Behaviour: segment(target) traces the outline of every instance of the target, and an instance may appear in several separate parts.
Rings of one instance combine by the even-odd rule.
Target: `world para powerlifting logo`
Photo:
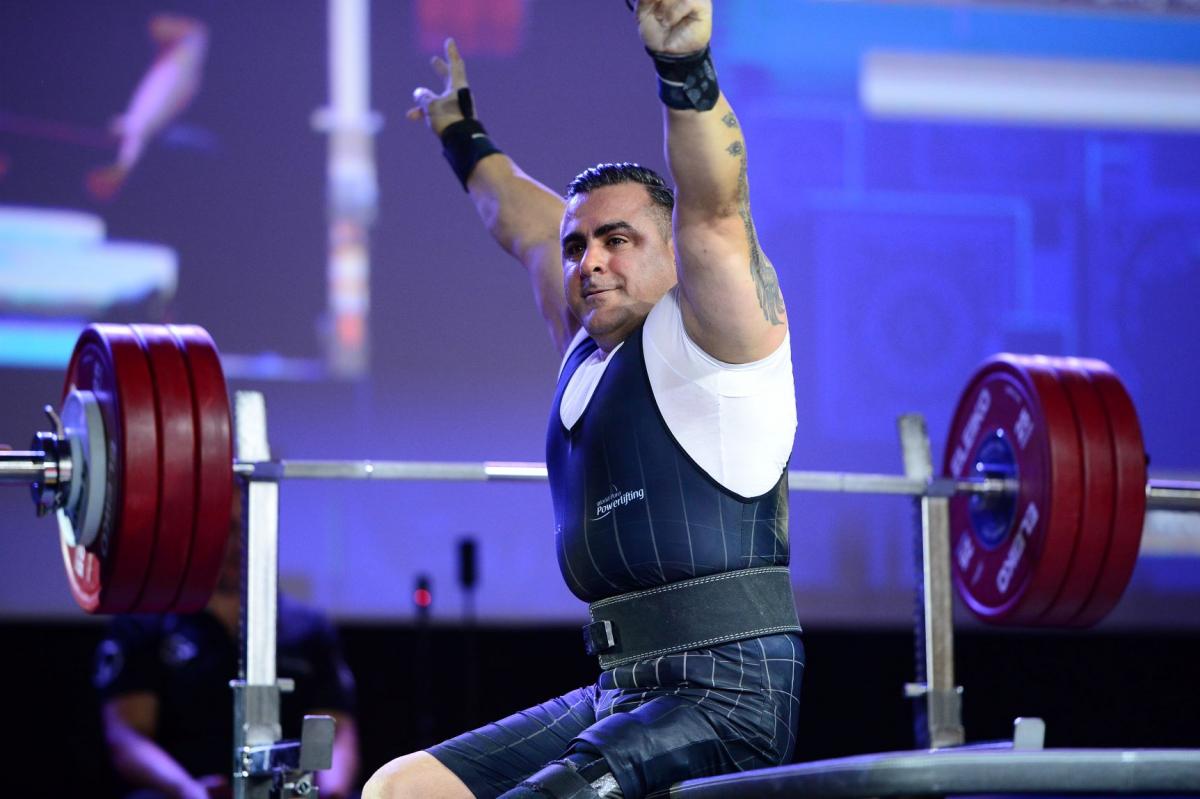
[[[614,485],[610,485],[611,493],[596,502],[595,514],[592,521],[598,521],[610,515],[616,508],[625,506],[635,501],[645,501],[645,488],[622,491]]]

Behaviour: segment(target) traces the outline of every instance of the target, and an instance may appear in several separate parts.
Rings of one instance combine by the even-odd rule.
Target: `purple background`
[[[1200,321],[1200,135],[871,120],[856,102],[857,59],[869,47],[1200,63],[1200,26],[1194,18],[1003,10],[964,6],[728,0],[717,4],[716,64],[748,137],[754,210],[764,246],[777,266],[790,311],[800,422],[792,468],[898,472],[901,466],[893,419],[903,411],[923,411],[939,453],[953,404],[975,364],[998,349],[1103,357],[1118,369],[1137,402],[1155,475],[1200,475]],[[194,104],[149,152],[116,202],[99,207],[82,191],[82,175],[107,153],[0,133],[0,150],[11,162],[0,183],[0,203],[85,209],[104,217],[111,238],[162,242],[180,254],[180,286],[167,319],[203,324],[226,352],[316,356],[325,295],[324,138],[309,127],[310,114],[326,101],[323,2],[88,3],[48,0],[0,9],[0,109],[100,128],[122,107],[151,58],[144,22],[170,6],[208,21],[212,36],[204,84]],[[423,47],[443,34],[420,26],[417,2],[375,2],[372,33],[373,105],[387,121],[376,141],[382,200],[373,240],[371,377],[359,383],[233,382],[266,392],[274,455],[278,457],[541,461],[545,417],[557,361],[520,271],[486,237],[425,127],[403,120],[412,86],[434,82]],[[282,487],[281,575],[284,586],[346,618],[410,617],[411,587],[420,572],[434,580],[434,618],[456,619],[465,606],[455,578],[457,539],[469,534],[480,541],[479,616],[485,620],[574,620],[583,612],[560,581],[553,556],[548,492],[540,485],[295,483]],[[531,173],[556,189],[597,160],[634,160],[662,169],[660,114],[651,72],[626,12],[617,0],[519,1],[513,53],[467,53],[480,114],[499,144]],[[909,508],[899,499],[792,495],[794,584],[805,623],[902,624],[910,617],[912,579]],[[0,494],[0,615],[73,616],[50,520],[33,521],[23,491]],[[1195,557],[1141,559],[1128,594],[1107,625],[1200,626],[1200,570]],[[42,423],[38,407],[59,397],[59,372],[0,370],[0,439],[21,446]]]

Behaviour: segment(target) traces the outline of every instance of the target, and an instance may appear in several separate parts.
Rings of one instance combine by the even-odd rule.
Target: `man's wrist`
[[[709,46],[701,50],[681,55],[656,52],[647,48],[647,52],[652,58],[659,81],[659,97],[665,105],[673,109],[707,111],[714,107],[720,92]]]
[[[470,176],[478,162],[489,155],[503,152],[492,141],[481,123],[475,118],[465,118],[449,125],[441,132],[440,137],[443,144],[443,154],[465,190]]]
[[[185,774],[183,778],[172,781],[166,794],[173,799],[198,799],[198,797],[207,797],[208,792],[204,786],[194,779]]]

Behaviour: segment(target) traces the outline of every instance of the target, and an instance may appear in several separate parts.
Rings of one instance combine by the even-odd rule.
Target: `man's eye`
[[[628,243],[628,239],[624,237],[620,236],[615,236],[608,239],[608,244],[611,246],[619,246]]]

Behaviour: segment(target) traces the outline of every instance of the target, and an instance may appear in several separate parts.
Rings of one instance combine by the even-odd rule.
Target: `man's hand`
[[[458,90],[468,88],[464,63],[453,39],[447,39],[445,43],[445,58],[434,56],[431,60],[431,64],[437,74],[444,79],[443,91],[438,95],[424,85],[413,90],[413,100],[417,105],[407,111],[406,116],[413,121],[425,120],[435,135],[440,136],[446,127],[465,118],[458,99]]]
[[[221,774],[204,775],[196,780],[197,783],[205,792],[206,799],[231,799],[232,793],[228,777]]]
[[[639,0],[636,10],[639,33],[645,46],[652,52],[679,55],[694,53],[707,47],[711,38],[712,26],[712,0]]]

